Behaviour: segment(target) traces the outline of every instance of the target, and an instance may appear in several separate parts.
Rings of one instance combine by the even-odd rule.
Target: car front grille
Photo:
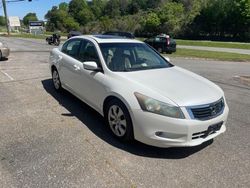
[[[224,105],[224,100],[222,97],[221,99],[213,103],[207,104],[205,105],[195,106],[187,108],[190,115],[192,119],[206,120],[211,119],[218,116],[223,112],[225,104]]]

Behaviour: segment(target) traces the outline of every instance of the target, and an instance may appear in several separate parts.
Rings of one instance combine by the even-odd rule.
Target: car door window
[[[64,45],[62,49],[62,52],[72,57],[76,58],[78,57],[79,47],[80,49],[81,40],[73,39],[75,40],[72,40],[68,42],[66,42],[68,43]]]
[[[95,61],[98,65],[99,66],[100,66],[100,62],[98,54],[94,44],[92,42],[88,41],[83,41],[79,52],[79,60],[82,62],[91,61]]]

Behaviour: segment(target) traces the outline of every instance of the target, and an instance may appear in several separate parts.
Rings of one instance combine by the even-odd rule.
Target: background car
[[[154,37],[146,39],[144,42],[148,44],[154,48],[159,52],[162,53],[167,52],[165,53],[170,53],[170,54],[174,52],[176,52],[176,44],[175,40],[168,35],[164,34],[160,34],[162,35],[158,35]]]
[[[67,37],[68,37],[68,39],[75,36],[79,36],[83,34],[82,33],[78,31],[70,31]]]
[[[8,57],[10,53],[10,49],[8,48],[7,44],[3,43],[5,42],[0,42],[0,60],[4,59],[2,58],[7,58]]]
[[[119,36],[127,38],[134,39],[135,37],[132,33],[119,31],[109,31],[102,34],[105,35],[112,35]]]

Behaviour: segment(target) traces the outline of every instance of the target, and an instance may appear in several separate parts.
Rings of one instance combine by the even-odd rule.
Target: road
[[[250,55],[250,50],[245,49],[241,49],[227,48],[213,47],[197,46],[193,46],[181,45],[177,45],[177,48],[187,49],[200,50],[208,51],[223,52],[233,53],[242,54]]]
[[[50,47],[40,40],[7,38],[4,39],[13,50],[7,61],[0,61],[0,177],[0,184],[2,188],[18,187],[159,187],[250,187],[250,99],[250,86],[233,77],[241,75],[250,75],[250,63],[238,62],[225,62],[180,58],[172,59],[173,64],[186,68],[203,76],[213,81],[223,88],[230,109],[230,113],[227,124],[227,132],[213,140],[197,147],[189,148],[174,148],[164,149],[152,147],[136,142],[128,144],[121,143],[112,137],[101,116],[85,104],[67,92],[56,93],[52,84],[48,67],[48,60]]]

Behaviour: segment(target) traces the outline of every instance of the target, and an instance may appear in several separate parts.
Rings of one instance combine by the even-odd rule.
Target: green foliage
[[[148,36],[162,33],[166,33],[176,37],[204,38],[211,39],[217,38],[221,39],[226,38],[242,40],[250,40],[250,0],[91,0],[72,0],[68,3],[62,3],[57,7],[53,7],[48,12],[45,17],[48,21],[47,29],[51,31],[56,30],[66,31],[79,29],[83,32],[90,33],[99,33],[110,30],[118,30],[134,32],[139,36]]]
[[[79,25],[74,19],[74,18],[69,15],[67,6],[63,3],[59,5],[59,7],[54,6],[45,16],[45,17],[48,21],[47,26],[46,26],[48,31],[52,31],[59,30],[64,32],[72,30],[77,30],[79,29]]]
[[[120,0],[109,0],[106,5],[105,7],[104,14],[107,15],[112,18],[116,17],[121,15],[120,6]]]
[[[91,10],[94,14],[97,19],[99,19],[102,15],[104,10],[105,2],[102,0],[92,0],[92,3],[90,5]]]
[[[185,13],[184,10],[184,6],[180,3],[172,2],[168,2],[164,4],[163,8],[160,9],[159,13],[159,17],[163,25],[162,28],[162,32],[164,33],[168,33],[172,35],[175,35],[179,33],[183,25],[184,21],[186,18],[184,17]]]
[[[148,32],[152,32],[161,24],[160,19],[156,13],[152,12],[148,14],[146,19],[145,22],[144,29],[150,31]]]
[[[6,23],[5,18],[4,16],[0,16],[0,26],[5,26]]]
[[[24,25],[28,26],[29,25],[29,21],[38,21],[38,19],[36,13],[28,13],[25,17],[24,15],[23,21]]]
[[[69,7],[67,3],[65,2],[61,3],[60,3],[58,7],[59,7],[59,9],[67,12]]]
[[[192,30],[197,34],[197,31],[201,35],[207,35],[215,37],[224,37],[226,36],[234,38],[239,38],[248,37],[250,30],[250,0],[208,0],[208,4],[201,9],[200,15],[195,18]]]
[[[90,8],[85,0],[72,0],[69,4],[69,13],[79,24],[83,26],[89,22],[94,20],[94,15]]]

